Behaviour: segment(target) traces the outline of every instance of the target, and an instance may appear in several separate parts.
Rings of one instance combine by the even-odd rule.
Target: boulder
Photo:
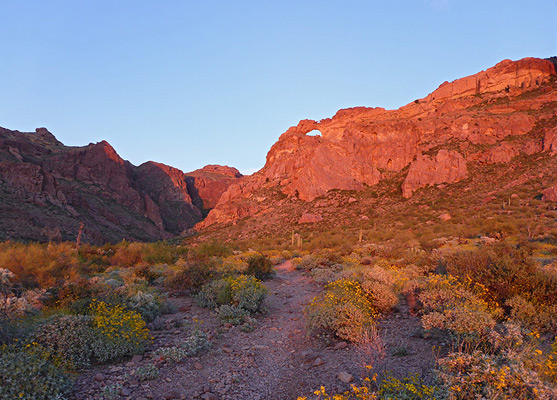
[[[557,202],[557,184],[553,186],[548,188],[543,191],[542,200],[545,201]]]
[[[320,222],[324,219],[321,215],[307,212],[304,212],[301,217],[298,221],[298,224],[311,223],[315,223]]]

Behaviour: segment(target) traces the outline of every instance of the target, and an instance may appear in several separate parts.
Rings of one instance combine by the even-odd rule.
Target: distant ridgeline
[[[546,202],[557,201],[555,154],[557,150],[557,90],[555,66],[557,56],[549,59],[526,58],[518,61],[505,60],[477,74],[442,84],[430,94],[396,110],[361,107],[340,110],[333,117],[319,121],[303,120],[286,131],[270,149],[265,166],[253,175],[243,177],[235,168],[211,166],[186,174],[179,170],[163,164],[148,162],[137,167],[122,159],[106,141],[82,147],[66,147],[43,127],[30,134],[0,128],[0,240],[47,240],[55,234],[70,240],[75,240],[80,223],[84,223],[83,240],[96,243],[119,241],[123,239],[149,241],[173,237],[193,228],[210,232],[224,228],[243,237],[288,231],[300,223],[317,227],[368,222],[373,216],[369,210],[378,208],[378,201],[417,202],[430,188],[458,188],[458,197],[470,192],[485,199],[505,195],[510,188],[526,187]],[[242,228],[235,227],[242,220]]]
[[[82,147],[69,147],[62,144],[44,127],[30,133],[0,129],[0,240],[46,241],[52,239],[75,240],[82,221],[84,225],[82,241],[96,243],[117,242],[123,239],[131,240],[152,241],[173,237],[191,228],[204,217],[209,209],[213,207],[227,187],[242,176],[235,168],[211,165],[187,174],[175,168],[158,163],[148,162],[137,167],[122,159],[106,141]]]

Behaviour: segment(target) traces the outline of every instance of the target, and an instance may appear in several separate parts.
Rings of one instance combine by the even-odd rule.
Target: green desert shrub
[[[208,350],[211,346],[208,334],[197,327],[195,327],[185,340],[178,346],[164,347],[158,349],[154,354],[161,357],[168,362],[173,363],[179,363],[186,358],[198,355]]]
[[[211,347],[211,343],[209,339],[209,335],[198,327],[195,327],[185,340],[184,342],[180,344],[180,347],[186,351],[186,356],[195,356],[202,353],[206,351]]]
[[[141,382],[149,380],[153,380],[158,378],[160,374],[159,370],[156,365],[150,363],[143,366],[138,367],[135,371],[134,376]]]
[[[170,347],[162,347],[156,350],[154,354],[156,356],[161,357],[166,361],[172,363],[179,363],[188,356],[188,351],[183,348],[175,346]]]
[[[232,255],[232,249],[221,243],[215,240],[200,243],[195,250],[195,255],[200,258],[221,257],[226,257]]]
[[[198,290],[212,280],[215,274],[213,270],[207,263],[199,261],[185,262],[181,261],[177,263],[177,270],[170,274],[165,281],[165,286],[172,290],[185,291],[196,291]]]
[[[538,331],[542,333],[549,333],[557,331],[557,304],[546,305],[546,304],[537,305],[523,298],[522,296],[517,295],[506,301],[505,305],[510,308],[509,315],[509,320],[519,323],[524,327],[532,331]]]
[[[57,315],[46,320],[37,330],[34,336],[34,340],[42,345],[52,355],[63,360],[64,366],[68,369],[80,369],[89,367],[95,358],[95,354],[94,349],[101,348],[100,338],[93,325],[93,317],[81,315]]]
[[[243,309],[251,313],[259,311],[267,295],[268,291],[259,280],[252,276],[240,275],[236,277],[228,277],[213,281],[203,287],[196,297],[197,303],[204,307],[213,308],[224,305],[232,305]]]
[[[151,293],[138,290],[136,293],[126,298],[125,303],[127,308],[140,314],[143,320],[147,322],[151,322],[161,315],[166,314],[173,313],[175,310],[171,303],[163,296],[157,293]]]
[[[296,259],[294,260],[296,268],[296,269],[301,270],[309,271],[319,266],[319,264],[320,260],[316,257],[313,255],[305,255],[300,259]]]
[[[70,375],[53,363],[41,348],[32,344],[28,346],[5,345],[0,347],[0,399],[48,400],[60,400],[67,399],[72,387],[72,381]]]
[[[88,367],[93,363],[102,363],[143,352],[149,337],[149,332],[145,327],[145,323],[138,313],[124,309],[121,305],[113,305],[93,300],[89,307],[90,315],[58,315],[47,320],[35,331],[34,340],[41,344],[53,356],[60,360],[67,369],[79,369]]]
[[[229,305],[226,304],[221,306],[216,309],[218,319],[223,323],[230,323],[234,325],[238,325],[244,322],[246,318],[250,315],[250,312],[242,308],[237,306]]]
[[[501,305],[515,296],[519,295],[537,304],[552,304],[557,296],[557,275],[548,273],[538,268],[525,247],[518,248],[503,243],[495,246],[482,247],[475,251],[460,252],[448,257],[446,261],[446,268],[448,273],[464,281],[469,280],[482,285],[486,288],[491,299]]]
[[[137,277],[143,279],[150,284],[152,284],[158,279],[161,277],[161,274],[156,270],[149,265],[147,264],[143,264],[134,268],[133,274]]]
[[[273,265],[271,261],[267,256],[259,254],[250,257],[247,261],[247,265],[246,274],[256,276],[254,277],[260,280],[270,279],[274,274],[274,270]]]
[[[338,280],[328,284],[325,288],[324,293],[315,297],[305,310],[308,328],[310,332],[318,334],[333,334],[340,338],[354,342],[358,342],[364,338],[366,332],[374,323],[374,319],[377,315],[375,308],[364,292],[359,282],[350,280]]]

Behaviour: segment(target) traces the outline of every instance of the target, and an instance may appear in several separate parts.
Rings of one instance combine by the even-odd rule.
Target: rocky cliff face
[[[0,240],[46,240],[45,230],[59,228],[64,239],[74,240],[81,220],[85,223],[84,240],[96,243],[113,242],[124,239],[149,241],[172,237],[192,227],[203,218],[202,210],[192,199],[191,193],[195,191],[196,200],[213,204],[217,201],[218,191],[213,191],[209,197],[198,194],[193,183],[182,171],[159,163],[149,162],[137,167],[122,159],[106,141],[82,147],[66,147],[44,128],[39,128],[33,133],[26,133],[0,128],[0,233]],[[227,175],[219,182],[219,174],[212,177],[222,193],[235,178]],[[215,170],[221,167],[211,166]]]
[[[230,185],[237,182],[243,175],[235,168],[217,165],[208,165],[202,168],[186,174],[186,179],[188,183],[193,201],[200,209],[209,210],[215,207],[223,193],[227,190]]]
[[[508,163],[516,156],[544,151],[554,152],[557,145],[555,137],[557,90],[555,82],[555,66],[548,60],[528,58],[518,61],[505,60],[493,67],[474,75],[443,84],[429,95],[396,110],[360,107],[341,110],[332,118],[319,121],[305,120],[287,130],[270,149],[264,169],[229,187],[215,207],[198,227],[204,228],[214,224],[230,223],[249,215],[266,212],[274,198],[265,196],[265,192],[275,190],[290,198],[311,201],[334,189],[359,191],[393,176],[405,176],[399,193],[408,199],[421,188],[431,185],[457,182],[468,177],[468,166],[472,163]],[[549,125],[545,137],[527,136],[540,124]],[[318,130],[321,135],[311,136],[306,134]]]

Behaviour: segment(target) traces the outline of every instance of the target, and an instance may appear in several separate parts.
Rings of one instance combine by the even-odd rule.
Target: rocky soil
[[[84,372],[76,383],[75,399],[101,399],[107,387],[115,388],[117,399],[248,399],[252,400],[295,399],[301,395],[309,395],[323,384],[330,391],[341,391],[349,389],[351,383],[357,383],[370,372],[364,366],[374,364],[374,372],[381,376],[390,370],[396,377],[418,372],[428,378],[434,363],[431,340],[422,338],[419,334],[420,326],[418,318],[409,314],[408,307],[403,305],[388,319],[379,323],[379,334],[384,350],[379,352],[370,346],[356,346],[343,342],[327,343],[307,336],[303,311],[306,304],[323,289],[309,277],[294,269],[289,261],[277,267],[276,277],[265,283],[269,290],[266,312],[258,317],[254,331],[247,333],[234,326],[221,326],[210,311],[195,306],[191,298],[181,297],[174,299],[180,310],[177,314],[167,316],[162,330],[154,331],[154,342],[147,353],[115,365],[100,367]],[[169,364],[152,353],[160,347],[178,345],[189,335],[190,330],[179,322],[199,320],[203,329],[211,335],[212,348],[198,357],[190,357],[177,364]],[[159,368],[160,376],[154,380],[140,382],[134,375],[138,367],[154,363]]]

